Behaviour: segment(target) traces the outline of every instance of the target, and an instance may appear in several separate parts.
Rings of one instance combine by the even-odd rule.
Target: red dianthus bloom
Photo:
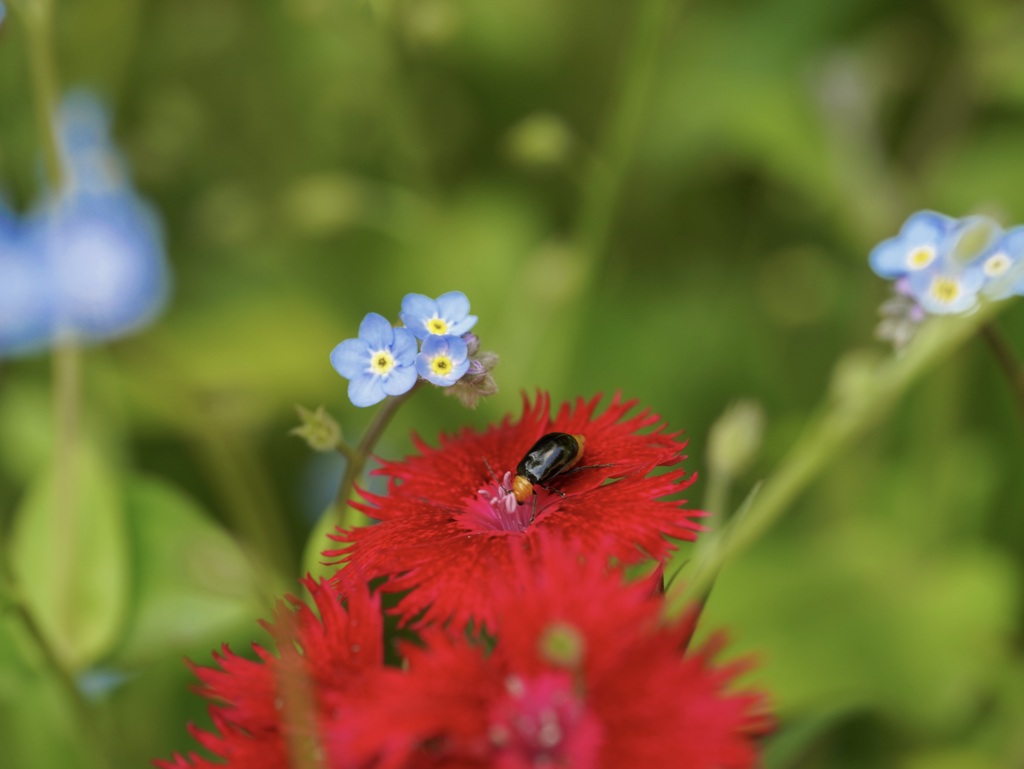
[[[650,558],[663,560],[675,546],[667,538],[695,540],[700,512],[683,508],[684,501],[670,499],[696,479],[679,467],[686,443],[664,430],[659,418],[647,411],[628,416],[636,401],[622,402],[616,395],[603,413],[595,414],[600,398],[563,405],[552,420],[548,395],[540,394],[532,404],[524,398],[524,414],[517,423],[509,419],[480,433],[465,429],[454,436],[442,436],[437,449],[415,438],[420,454],[397,462],[385,461],[377,473],[389,477],[389,494],[381,496],[363,492],[366,503],[354,505],[380,523],[332,535],[345,546],[323,554],[357,569],[368,578],[389,577],[380,589],[387,592],[408,592],[395,608],[403,621],[475,623],[491,626],[495,620],[490,597],[495,584],[511,579],[510,539],[531,552],[539,533],[546,532],[580,544],[584,549],[629,565]],[[553,490],[534,487],[537,496],[518,506],[511,494],[511,476],[520,460],[540,437],[550,432],[581,434],[587,443],[577,467],[549,482]],[[660,475],[649,475],[658,466],[674,468]]]
[[[757,739],[773,725],[760,695],[728,691],[742,665],[715,666],[712,658],[722,645],[720,637],[700,650],[690,649],[693,620],[663,621],[664,602],[644,583],[623,584],[621,573],[571,544],[542,537],[531,558],[515,547],[511,554],[513,580],[493,584],[496,644],[488,653],[461,633],[433,627],[424,632],[425,647],[406,648],[408,669],[358,712],[352,725],[364,742],[349,743],[359,754],[369,750],[392,759],[376,766],[394,769],[533,769],[541,765],[577,769],[748,769],[757,765]]]
[[[201,683],[197,691],[213,702],[210,709],[216,731],[208,732],[190,725],[191,734],[219,760],[212,761],[195,754],[154,762],[162,769],[288,769],[323,765],[336,769],[362,769],[370,764],[352,762],[348,744],[352,736],[348,717],[364,698],[372,696],[383,677],[395,673],[383,667],[383,624],[378,596],[371,596],[365,584],[346,583],[346,608],[334,592],[317,583],[307,581],[320,617],[295,596],[277,605],[273,622],[262,623],[274,639],[277,655],[255,644],[258,662],[236,655],[226,646],[214,656],[218,667],[192,666]]]

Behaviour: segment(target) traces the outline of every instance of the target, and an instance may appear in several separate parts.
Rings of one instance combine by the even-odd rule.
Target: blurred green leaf
[[[259,590],[250,565],[238,544],[206,515],[186,494],[156,478],[136,477],[128,484],[127,503],[135,547],[132,583],[134,594],[126,629],[114,654],[117,663],[129,665],[155,659],[167,654],[177,654],[191,642],[247,620],[254,621],[260,613]]]
[[[84,436],[75,446],[72,458],[74,486],[65,509],[60,509],[56,475],[52,468],[37,474],[15,515],[11,538],[11,561],[21,592],[61,659],[71,668],[79,671],[104,656],[117,640],[126,611],[129,592],[129,554],[124,505],[120,486],[119,469]]]

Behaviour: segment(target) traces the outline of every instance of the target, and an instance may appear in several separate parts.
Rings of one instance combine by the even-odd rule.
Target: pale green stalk
[[[920,329],[918,336],[900,356],[891,358],[846,386],[811,424],[760,489],[747,510],[722,532],[716,546],[700,552],[688,572],[674,582],[668,596],[668,612],[674,615],[680,613],[688,602],[705,595],[722,565],[735,558],[756,542],[775,523],[812,481],[861,435],[884,418],[915,381],[963,346],[1005,303],[987,304],[972,315],[932,319]],[[680,568],[683,559],[678,556],[666,570],[670,575]]]
[[[61,597],[69,616],[75,617],[81,609],[71,604],[76,567],[74,557],[78,525],[75,460],[79,430],[81,353],[73,342],[62,342],[55,348],[53,356],[55,431],[55,521],[53,547],[58,555],[55,561],[61,571],[53,581],[65,591]],[[52,194],[59,194],[64,182],[56,133],[57,73],[53,47],[53,0],[23,0],[15,7],[23,23],[35,111],[48,185]],[[85,759],[97,769],[108,769],[111,765],[102,742],[93,711],[83,697],[67,667],[15,583],[15,578],[5,558],[3,577],[12,596],[13,610],[38,652],[45,669],[49,672],[72,714]]]

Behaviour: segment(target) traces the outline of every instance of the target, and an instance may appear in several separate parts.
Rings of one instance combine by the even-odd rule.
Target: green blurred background
[[[377,451],[394,458],[412,449],[408,436],[485,425],[518,410],[522,391],[549,390],[555,401],[620,390],[691,436],[689,467],[703,473],[707,430],[730,402],[747,397],[762,403],[769,421],[761,458],[734,489],[732,505],[776,465],[824,400],[833,367],[848,353],[890,355],[871,335],[887,286],[867,269],[866,253],[916,209],[990,213],[1007,225],[1024,221],[1024,8],[1015,0],[728,0],[719,2],[646,0],[69,0],[57,3],[57,49],[62,85],[90,87],[108,100],[137,185],[163,214],[176,285],[170,310],[149,331],[84,355],[80,502],[89,525],[56,546],[44,512],[53,445],[51,367],[46,357],[5,362],[0,370],[0,525],[33,601],[74,604],[47,620],[90,697],[114,767],[139,766],[193,746],[184,724],[207,719],[182,656],[204,663],[223,640],[245,649],[265,611],[252,572],[261,563],[275,590],[293,589],[309,533],[334,492],[341,466],[290,436],[296,403],[327,406],[355,438],[373,414],[352,408],[326,356],[371,310],[396,318],[402,295],[462,290],[470,297],[484,347],[500,353],[500,393],[471,413],[434,391],[423,392],[402,409]],[[1024,669],[1020,591],[1024,533],[1023,428],[993,358],[979,340],[917,382],[887,422],[842,454],[757,546],[726,567],[707,609],[706,625],[728,627],[732,652],[757,655],[750,682],[770,692],[782,724],[765,757],[767,767],[1003,768],[1024,766]],[[70,768],[87,765],[59,694],[9,613],[0,631],[0,766]],[[38,195],[38,146],[22,30],[10,17],[0,31],[0,181],[22,208]],[[1013,306],[998,321],[1012,341],[1024,335],[1024,313]]]

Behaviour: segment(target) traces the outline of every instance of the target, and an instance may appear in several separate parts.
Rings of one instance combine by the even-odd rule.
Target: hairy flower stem
[[[422,385],[423,380],[419,380],[409,391],[402,395],[387,398],[355,449],[340,450],[347,458],[346,468],[330,515],[341,528],[349,528],[367,523],[368,518],[348,504],[353,492],[356,480],[361,477],[373,449],[396,412]]]
[[[706,595],[721,567],[755,543],[841,451],[883,418],[916,380],[968,341],[1006,302],[985,304],[979,311],[967,316],[937,317],[930,320],[902,356],[890,359],[862,379],[858,388],[834,399],[809,426],[775,471],[764,483],[744,514],[735,516],[733,522],[721,533],[715,545],[700,552],[688,574],[674,582],[668,596],[668,613],[679,615],[688,603]],[[677,555],[665,572],[673,575],[682,565],[685,555]]]
[[[982,336],[988,344],[1011,388],[1011,396],[1022,420],[1024,420],[1024,370],[1013,349],[1006,338],[993,323],[986,323],[979,329]]]

